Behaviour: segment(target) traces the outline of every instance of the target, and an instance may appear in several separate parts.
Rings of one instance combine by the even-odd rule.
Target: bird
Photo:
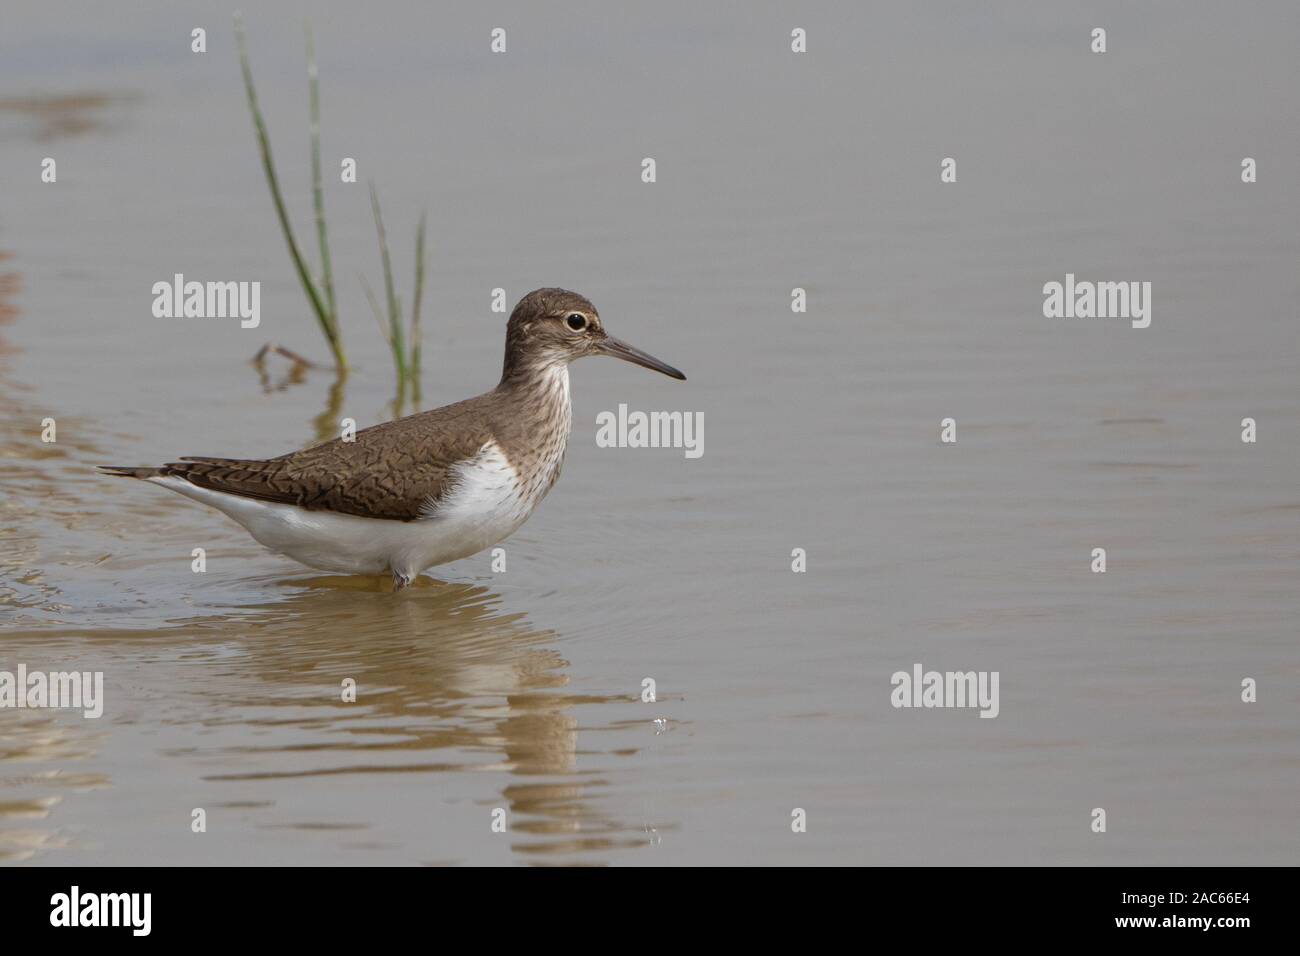
[[[684,381],[683,372],[606,333],[598,309],[584,296],[562,288],[541,288],[522,296],[507,321],[502,377],[494,389],[475,397],[359,430],[355,434],[264,460],[190,456],[156,467],[98,466],[103,473],[147,481],[219,510],[244,527],[263,546],[314,569],[353,574],[391,574],[394,592],[403,590],[425,569],[471,556],[506,539],[524,523],[558,480],[572,423],[568,364],[581,357],[608,355]]]

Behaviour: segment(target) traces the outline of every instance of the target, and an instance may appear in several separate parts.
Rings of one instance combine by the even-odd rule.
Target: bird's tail
[[[108,466],[97,466],[103,474],[142,479],[158,476],[165,473],[164,468],[154,467]]]

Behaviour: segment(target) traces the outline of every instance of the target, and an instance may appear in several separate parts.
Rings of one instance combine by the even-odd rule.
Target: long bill
[[[678,380],[686,380],[686,376],[680,371],[645,352],[618,339],[607,335],[597,346],[597,351],[601,354],[612,356],[661,373]]]

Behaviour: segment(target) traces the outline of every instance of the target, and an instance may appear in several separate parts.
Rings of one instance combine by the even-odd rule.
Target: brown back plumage
[[[488,395],[357,431],[354,441],[335,440],[267,460],[245,460],[190,456],[157,469],[156,474],[179,476],[200,487],[253,498],[295,505],[307,509],[399,520],[414,520],[444,497],[453,477],[451,469],[457,462],[474,457],[485,442],[492,439],[489,408],[483,407]]]

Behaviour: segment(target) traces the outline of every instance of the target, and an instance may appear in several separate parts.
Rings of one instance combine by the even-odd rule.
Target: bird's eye
[[[566,323],[571,330],[580,331],[586,327],[587,323],[587,318],[583,314],[577,313],[571,313],[566,318]]]

